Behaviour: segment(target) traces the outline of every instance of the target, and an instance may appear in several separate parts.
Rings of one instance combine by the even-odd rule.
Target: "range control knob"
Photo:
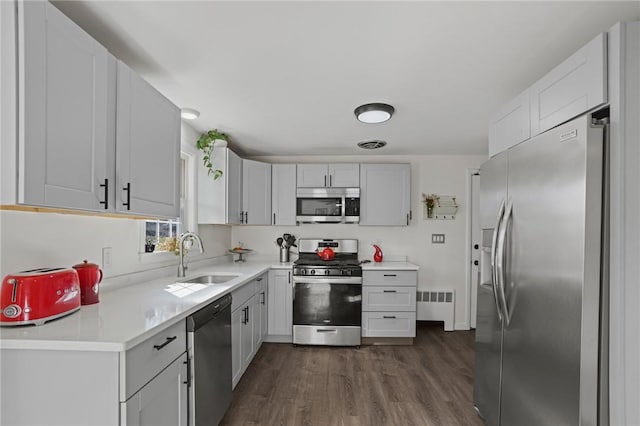
[[[20,306],[13,304],[6,307],[3,312],[4,316],[8,318],[14,318],[20,315],[21,311],[21,310]]]
[[[330,275],[330,270],[326,269],[328,270],[325,270],[325,275]]]
[[[311,275],[315,275],[315,272],[317,272],[313,269],[311,269],[310,272]]]

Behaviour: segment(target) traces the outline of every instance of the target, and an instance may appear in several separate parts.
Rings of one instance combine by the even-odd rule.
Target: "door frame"
[[[465,318],[464,323],[456,325],[456,329],[469,329],[475,326],[475,320],[471,317],[476,312],[472,305],[472,299],[475,301],[472,272],[473,267],[472,263],[473,259],[472,246],[473,246],[472,235],[473,224],[477,223],[479,228],[480,215],[479,217],[479,209],[476,210],[474,216],[474,210],[472,206],[473,196],[473,179],[475,175],[479,175],[479,168],[470,168],[466,170],[466,193],[465,202],[467,207],[465,241],[465,299],[466,303],[465,310]],[[479,184],[477,189],[479,192]]]

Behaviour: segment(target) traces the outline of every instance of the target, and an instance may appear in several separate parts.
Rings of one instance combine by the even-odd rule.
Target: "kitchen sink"
[[[194,284],[192,283],[205,284],[221,284],[237,278],[240,275],[204,275],[185,280],[181,280],[180,283],[187,283]]]

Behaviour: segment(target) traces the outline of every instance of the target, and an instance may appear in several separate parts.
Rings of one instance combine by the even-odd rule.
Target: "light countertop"
[[[277,262],[256,260],[242,263],[221,263],[188,271],[187,276],[183,280],[206,274],[233,275],[238,276],[225,283],[212,285],[176,284],[179,279],[173,275],[100,293],[100,303],[82,306],[80,310],[65,317],[52,321],[40,326],[0,327],[0,349],[76,350],[81,351],[125,351],[166,328],[180,321],[220,297],[247,283],[270,269],[291,269],[291,263],[283,264]]]
[[[417,271],[419,269],[418,265],[409,262],[403,261],[391,261],[375,262],[371,261],[373,262],[361,264],[364,271],[389,270],[413,270]]]
[[[0,327],[0,349],[68,350],[85,351],[126,351],[150,337],[178,322],[215,300],[231,292],[271,269],[291,269],[293,263],[280,263],[268,260],[249,260],[243,263],[226,262],[191,270],[183,280],[172,275],[100,293],[100,303],[82,306],[79,311],[40,326]],[[403,261],[386,261],[379,263],[370,262],[362,265],[363,270],[418,270],[418,265]],[[213,285],[181,284],[176,282],[206,274],[227,275],[238,275],[226,283]]]

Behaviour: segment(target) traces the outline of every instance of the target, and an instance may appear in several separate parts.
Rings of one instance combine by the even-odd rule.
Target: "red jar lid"
[[[83,260],[83,262],[79,264],[74,265],[73,268],[76,269],[90,268],[93,269],[99,268],[99,265],[98,265],[94,263],[89,263],[88,260]]]

